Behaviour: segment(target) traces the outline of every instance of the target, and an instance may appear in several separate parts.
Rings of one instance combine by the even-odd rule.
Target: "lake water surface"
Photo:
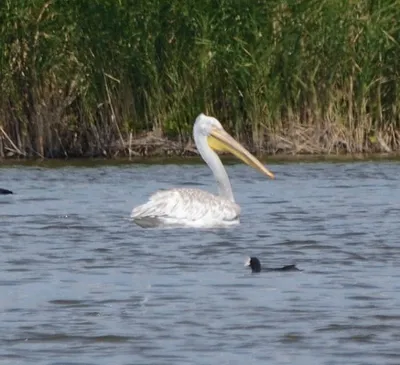
[[[56,168],[9,166],[0,169],[0,186],[15,191],[14,195],[0,197],[0,364],[242,364],[246,363],[303,365],[320,364],[400,364],[400,229],[400,162],[358,162],[354,163],[293,163],[268,165],[278,178],[272,182],[248,167],[240,164],[227,166],[237,202],[242,206],[241,225],[224,229],[143,229],[131,222],[129,216],[133,207],[144,202],[156,189],[180,186],[195,187],[215,191],[214,179],[206,165],[128,165],[85,167],[64,166]],[[265,267],[274,267],[295,263],[303,272],[264,272],[254,275],[243,265],[248,255],[258,256]]]

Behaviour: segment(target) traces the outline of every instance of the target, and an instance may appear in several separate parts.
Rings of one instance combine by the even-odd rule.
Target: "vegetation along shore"
[[[194,119],[201,112],[217,117],[228,131],[253,152],[259,154],[291,154],[392,153],[400,150],[400,0],[288,0],[284,1],[268,0],[167,0],[104,0],[82,1],[31,0],[9,1],[0,1],[0,158],[38,157],[55,158],[71,157],[182,156],[197,154],[191,136]]]

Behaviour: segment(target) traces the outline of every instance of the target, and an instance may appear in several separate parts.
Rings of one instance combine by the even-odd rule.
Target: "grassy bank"
[[[257,153],[332,153],[387,152],[400,151],[400,0],[351,1],[347,0],[207,0],[203,1],[153,0],[97,0],[85,1],[5,0],[0,3],[0,157],[46,157],[176,155],[196,153],[191,141],[191,127],[200,111],[216,116],[231,134]]]

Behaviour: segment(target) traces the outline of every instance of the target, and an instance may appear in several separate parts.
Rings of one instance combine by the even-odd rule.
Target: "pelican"
[[[168,227],[172,226],[195,227],[206,227],[227,226],[240,223],[240,207],[235,201],[228,175],[220,159],[215,151],[222,151],[231,153],[253,168],[274,180],[274,175],[255,157],[228,134],[216,118],[201,113],[196,119],[193,128],[193,136],[198,151],[203,159],[211,169],[218,186],[219,196],[199,189],[179,188],[158,191],[149,197],[149,201],[142,205],[136,207],[132,210],[131,217],[137,225],[144,227]]]

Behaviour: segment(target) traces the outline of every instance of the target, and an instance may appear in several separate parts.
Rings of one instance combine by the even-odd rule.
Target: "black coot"
[[[253,273],[257,273],[261,272],[261,264],[258,258],[256,257],[251,257],[246,261],[245,266],[250,266]],[[297,266],[293,264],[291,265],[286,265],[282,267],[276,268],[265,268],[262,270],[267,271],[302,271],[295,267]]]
[[[1,188],[0,189],[0,195],[4,195],[13,194],[13,192],[9,190]]]

